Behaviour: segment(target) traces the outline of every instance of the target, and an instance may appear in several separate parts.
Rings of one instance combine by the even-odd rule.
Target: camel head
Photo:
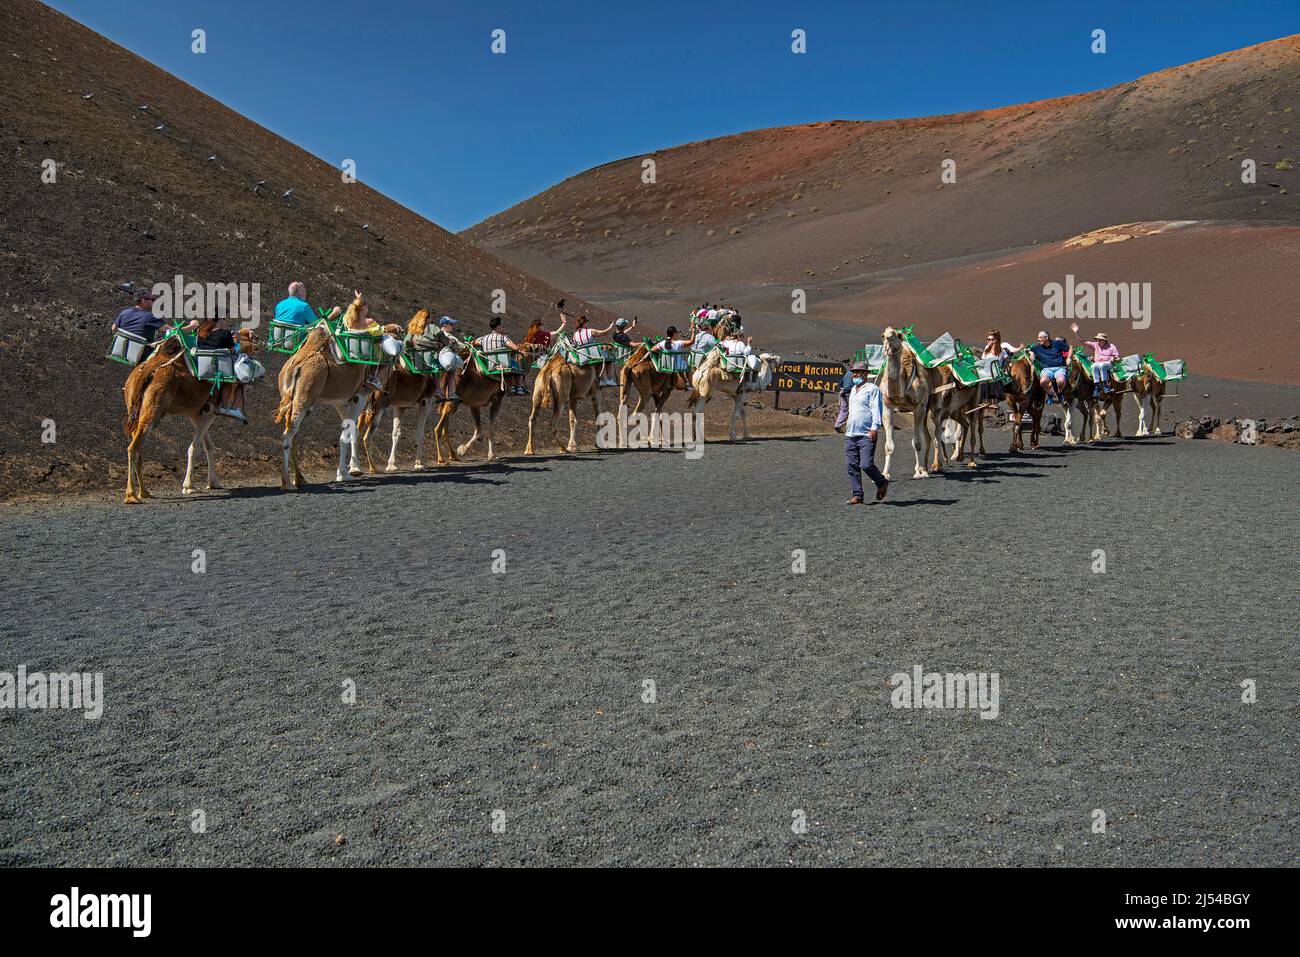
[[[262,349],[263,343],[255,334],[253,330],[249,328],[242,328],[238,330],[237,337],[241,353],[252,355],[259,353]]]
[[[764,352],[759,354],[760,366],[756,376],[756,387],[758,391],[764,391],[770,386],[776,371],[780,367],[782,360],[780,355]]]
[[[429,321],[430,315],[428,309],[421,309],[413,315],[407,326],[407,331],[412,337],[424,335]]]
[[[887,326],[882,334],[882,343],[886,351],[892,355],[896,355],[902,347],[903,342],[901,334],[891,326]]]

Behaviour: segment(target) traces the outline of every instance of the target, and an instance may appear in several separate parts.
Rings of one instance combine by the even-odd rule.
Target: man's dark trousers
[[[865,472],[878,488],[886,482],[883,475],[876,467],[874,463],[876,440],[866,435],[851,437],[845,436],[845,458],[853,496],[863,498],[863,489],[860,472]]]

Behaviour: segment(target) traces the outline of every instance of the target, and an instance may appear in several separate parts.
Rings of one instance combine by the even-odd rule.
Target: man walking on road
[[[858,362],[851,367],[852,387],[848,397],[848,415],[844,430],[846,465],[853,494],[846,504],[855,505],[863,504],[862,471],[876,484],[876,497],[878,501],[885,498],[890,483],[874,465],[875,446],[883,415],[881,392],[869,378],[869,371],[866,362]]]

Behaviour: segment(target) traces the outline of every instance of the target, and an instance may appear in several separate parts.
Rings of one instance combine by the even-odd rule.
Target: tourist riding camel
[[[1057,401],[1065,405],[1064,394],[1068,372],[1067,367],[1069,344],[1064,339],[1052,338],[1047,331],[1040,331],[1035,344],[1029,348],[1041,367],[1040,384],[1046,397],[1047,404]]]
[[[318,405],[331,405],[338,411],[343,425],[339,443],[339,460],[335,481],[345,481],[350,476],[362,475],[362,471],[357,451],[356,430],[357,419],[365,403],[368,365],[346,361],[340,357],[339,348],[328,325],[323,322],[312,331],[299,349],[286,361],[278,376],[280,400],[274,421],[283,424],[281,489],[285,492],[305,485],[297,454],[297,435],[307,414]],[[341,323],[344,329],[364,331],[371,335],[368,310],[362,295],[358,290]],[[393,336],[402,332],[398,325],[381,326],[381,334]]]
[[[743,437],[747,440],[751,438],[744,399],[748,393],[767,391],[782,361],[779,355],[764,352],[755,357],[752,353],[736,353],[731,359],[725,358],[721,350],[713,349],[692,377],[694,402],[692,411],[702,413],[705,406],[713,398],[731,398],[733,405],[730,426],[730,441],[736,442],[736,417],[741,419]]]
[[[643,343],[637,346],[623,365],[619,375],[619,408],[626,407],[628,386],[635,388],[638,398],[632,413],[637,414],[648,404],[653,404],[655,412],[661,412],[678,382],[678,374],[658,371],[652,359],[650,347]]]
[[[438,466],[457,461],[469,451],[482,435],[486,441],[486,461],[493,462],[497,459],[494,446],[495,425],[506,391],[502,383],[502,375],[483,371],[478,356],[467,361],[459,382],[457,399],[443,402],[439,407],[439,413],[433,429]],[[469,439],[453,450],[450,439],[450,421],[456,410],[462,405],[469,410],[475,428]],[[526,362],[531,358],[531,346],[520,351]],[[469,347],[465,344],[463,356],[471,356]],[[487,411],[486,425],[481,417],[485,407]]]
[[[584,398],[590,399],[597,421],[601,413],[601,404],[597,365],[578,365],[570,362],[562,350],[557,350],[548,357],[534,380],[525,454],[532,455],[535,451],[534,439],[536,419],[543,409],[551,410],[551,431],[557,447],[569,453],[577,453],[577,404]],[[561,443],[558,429],[559,415],[567,407],[569,422],[569,437],[567,445]]]
[[[368,443],[374,430],[379,427],[385,414],[391,410],[393,417],[390,454],[386,466],[387,473],[397,471],[396,453],[401,434],[401,414],[408,409],[416,409],[416,452],[414,471],[424,470],[424,447],[427,422],[431,410],[442,401],[438,388],[439,380],[455,374],[454,368],[464,362],[452,349],[452,339],[429,326],[429,310],[418,310],[408,324],[405,340],[412,353],[428,354],[427,365],[444,370],[440,373],[421,373],[409,371],[399,364],[392,369],[385,391],[372,393],[358,420],[357,425],[370,474],[376,474]],[[439,353],[450,352],[451,371],[440,361]]]
[[[179,337],[171,337],[131,371],[123,388],[126,411],[124,432],[128,440],[125,504],[138,504],[145,498],[152,497],[143,484],[141,446],[151,427],[167,415],[179,415],[190,419],[194,428],[194,435],[187,452],[187,461],[181,494],[191,494],[195,451],[201,447],[204,451],[207,467],[207,490],[220,489],[212,459],[213,449],[208,433],[217,416],[218,399],[213,394],[212,383],[198,379],[190,372]],[[250,330],[241,330],[239,336],[241,354],[252,356],[261,346]]]

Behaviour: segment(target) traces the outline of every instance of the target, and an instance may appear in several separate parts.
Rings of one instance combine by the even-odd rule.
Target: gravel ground
[[[1296,458],[1289,452],[1161,438],[990,459],[985,468],[929,480],[896,482],[886,503],[849,509],[838,437],[710,445],[698,462],[672,452],[601,453],[388,477],[287,495],[261,488],[187,501],[165,498],[133,510],[97,502],[0,512],[0,543],[10,582],[0,599],[0,670],[102,671],[107,708],[98,722],[64,711],[0,711],[0,865],[602,865],[1274,865],[1291,863],[1296,842]],[[919,665],[927,671],[999,673],[1000,714],[891,708],[888,677]],[[807,573],[791,573],[792,549],[806,550]],[[1242,680],[1256,681],[1258,703],[1242,704]],[[1091,571],[1096,547],[1106,549],[1106,573]],[[191,572],[196,548],[206,550],[206,574]],[[356,681],[356,704],[342,702],[344,680]],[[504,549],[505,572],[492,574],[493,550]],[[1106,812],[1106,832],[1093,833],[1094,808]],[[896,472],[911,471],[905,435]]]

